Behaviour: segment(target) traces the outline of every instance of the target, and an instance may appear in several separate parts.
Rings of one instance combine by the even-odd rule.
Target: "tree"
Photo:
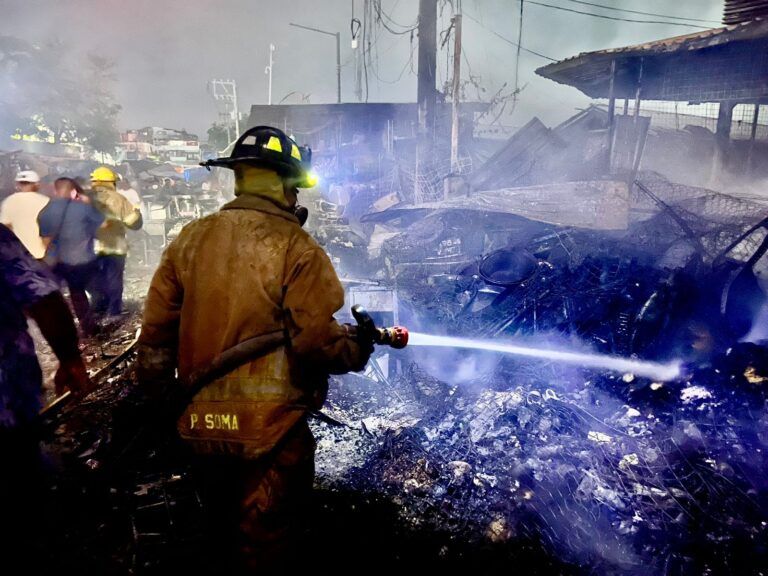
[[[23,40],[10,37],[0,37],[0,130],[6,134],[18,133],[52,139],[56,143],[78,142],[101,152],[112,152],[118,139],[117,118],[121,108],[115,101],[112,89],[116,78],[113,61],[95,54],[88,54],[85,66],[72,55],[65,44],[54,41],[42,47],[36,47]]]
[[[86,84],[90,89],[85,95],[84,102],[86,106],[79,120],[78,133],[83,140],[97,152],[113,152],[115,145],[119,138],[119,133],[117,127],[117,118],[121,108],[115,101],[112,91],[112,86],[116,78],[115,71],[115,62],[103,57],[93,54],[88,55],[89,66],[87,71]]]

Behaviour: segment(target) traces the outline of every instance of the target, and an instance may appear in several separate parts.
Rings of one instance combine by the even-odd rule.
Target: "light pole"
[[[338,32],[334,33],[323,30],[294,23],[290,23],[290,25],[296,27],[320,33],[331,36],[335,36],[336,42],[336,61],[337,83],[337,103],[341,103],[341,73],[340,50],[340,33]]]
[[[272,81],[273,59],[273,53],[276,49],[274,44],[270,43],[269,50],[269,64],[265,69],[265,73],[268,74],[268,104],[271,105],[272,103]]]

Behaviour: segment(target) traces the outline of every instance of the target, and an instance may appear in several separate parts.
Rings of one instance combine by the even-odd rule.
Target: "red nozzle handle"
[[[400,326],[394,326],[392,327],[383,328],[379,330],[379,338],[377,338],[377,343],[388,345],[396,349],[402,349],[407,345],[409,336],[407,328]]]

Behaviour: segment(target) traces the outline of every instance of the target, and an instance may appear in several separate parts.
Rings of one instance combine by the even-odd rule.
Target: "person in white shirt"
[[[17,191],[6,198],[0,206],[0,223],[4,224],[11,229],[31,254],[38,260],[42,259],[45,254],[46,248],[40,236],[37,220],[39,214],[49,201],[49,197],[38,192],[39,188],[40,178],[36,171],[26,170],[18,173],[15,179]]]
[[[128,180],[120,176],[116,186],[118,193],[124,197],[132,204],[134,208],[142,209],[142,201],[137,191],[133,188]]]

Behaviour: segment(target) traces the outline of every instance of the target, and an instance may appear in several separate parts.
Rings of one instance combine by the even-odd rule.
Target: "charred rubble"
[[[524,339],[528,344],[661,361],[679,358],[686,363],[686,374],[676,382],[658,382],[635,376],[482,352],[412,347],[399,352],[378,350],[366,372],[335,378],[324,414],[311,422],[317,438],[316,500],[306,532],[318,570],[357,571],[371,564],[404,568],[419,562],[491,573],[523,563],[535,574],[757,574],[768,565],[768,410],[768,351],[764,326],[767,222],[765,205],[704,189],[675,183],[656,172],[640,170],[625,189],[626,226],[590,227],[578,223],[579,214],[541,213],[542,205],[525,201],[548,191],[547,186],[579,181],[598,170],[600,151],[591,132],[603,123],[601,111],[592,108],[552,131],[533,121],[468,178],[483,190],[506,187],[512,200],[502,209],[472,206],[472,196],[421,203],[406,202],[350,220],[341,218],[330,203],[318,204],[323,243],[342,271],[352,298],[370,290],[394,293],[399,321],[414,331],[486,339]],[[119,418],[132,386],[129,355],[87,402],[61,410],[52,420],[48,446],[59,458],[58,493],[83,512],[67,539],[79,552],[62,553],[75,566],[86,558],[116,573],[155,573],[181,561],[198,568],[205,503],[200,501],[170,433],[140,434]],[[614,190],[610,177],[586,184],[598,200]],[[395,311],[383,306],[382,318]]]

